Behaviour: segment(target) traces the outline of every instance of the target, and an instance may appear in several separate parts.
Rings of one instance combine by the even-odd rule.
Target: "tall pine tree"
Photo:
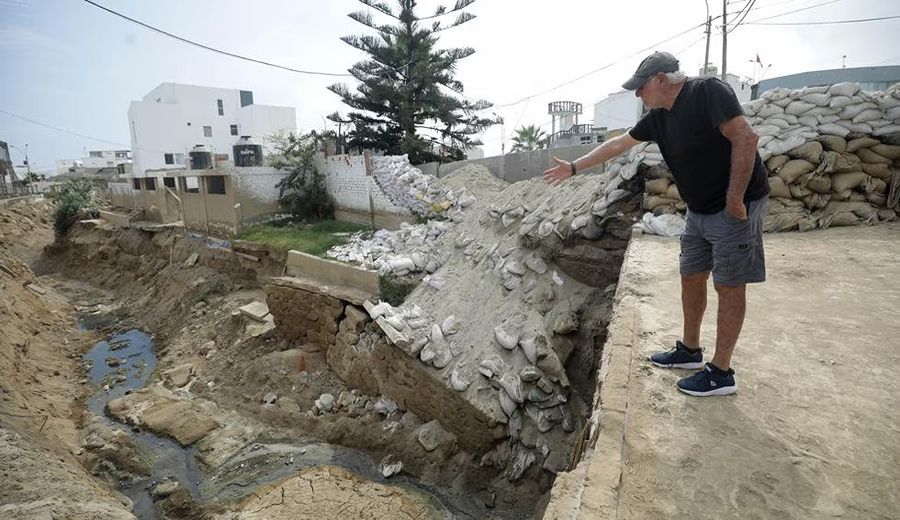
[[[350,147],[380,150],[388,154],[408,154],[411,163],[463,160],[465,149],[482,144],[475,136],[498,121],[478,114],[493,105],[485,100],[471,101],[462,96],[463,84],[454,78],[458,61],[473,54],[474,48],[437,49],[438,33],[473,20],[475,16],[463,10],[476,0],[457,0],[453,8],[439,7],[433,15],[420,17],[415,14],[416,0],[397,0],[399,11],[377,0],[358,0],[382,16],[393,20],[387,26],[375,23],[371,10],[349,13],[350,18],[376,31],[377,35],[348,36],[341,38],[344,42],[368,54],[370,58],[355,64],[348,72],[360,82],[354,93],[343,83],[328,87],[352,109],[347,116],[353,126],[347,137]],[[452,13],[456,15],[454,20],[444,23]]]

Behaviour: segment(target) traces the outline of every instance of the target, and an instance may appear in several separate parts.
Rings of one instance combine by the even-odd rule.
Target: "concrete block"
[[[103,210],[99,210],[99,214],[102,219],[105,220],[111,224],[118,226],[127,226],[130,222],[128,215]]]
[[[288,252],[287,272],[288,276],[300,276],[325,285],[344,287],[360,290],[375,295],[380,294],[377,272],[318,257],[297,251],[292,250]]]
[[[268,306],[265,302],[255,301],[243,306],[239,309],[242,314],[252,319],[260,322],[264,322],[269,312]]]

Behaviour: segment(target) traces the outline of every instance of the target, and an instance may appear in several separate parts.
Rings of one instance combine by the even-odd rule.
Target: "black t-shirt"
[[[719,132],[718,126],[735,117],[743,115],[743,111],[731,87],[716,77],[688,78],[670,110],[652,109],[628,133],[635,139],[641,141],[655,141],[675,179],[680,194],[690,210],[696,213],[711,214],[720,211],[725,207],[731,167],[731,142]],[[745,203],[761,198],[769,193],[768,173],[757,151],[752,175],[744,196]]]

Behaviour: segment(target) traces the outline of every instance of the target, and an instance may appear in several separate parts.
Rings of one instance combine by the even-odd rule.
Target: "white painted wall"
[[[227,154],[232,161],[232,147],[242,135],[249,135],[259,144],[264,144],[264,136],[279,132],[296,132],[296,110],[292,107],[284,107],[257,105],[240,106],[240,91],[236,90],[169,83],[163,83],[152,90],[140,101],[132,101],[128,111],[135,176],[144,176],[147,170],[182,168],[186,163],[189,151],[196,145],[204,145],[215,154]],[[181,154],[180,161],[170,165],[165,164],[164,153]],[[223,103],[223,115],[219,115],[217,102],[220,98]],[[230,125],[238,125],[237,135],[231,135]],[[211,137],[204,134],[204,126],[210,127]]]
[[[317,164],[319,171],[325,175],[327,189],[338,208],[366,212],[370,212],[370,195],[374,211],[403,215],[409,215],[407,209],[393,205],[375,182],[374,177],[367,175],[364,155],[334,155],[326,157],[317,156]]]
[[[594,105],[594,127],[605,127],[610,130],[631,128],[640,118],[642,107],[642,103],[640,99],[635,96],[633,91],[622,91],[612,94]]]

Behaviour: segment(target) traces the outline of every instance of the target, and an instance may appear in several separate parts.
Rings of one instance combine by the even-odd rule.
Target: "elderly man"
[[[766,169],[757,151],[758,136],[750,126],[731,87],[714,77],[688,78],[679,69],[678,59],[668,53],[657,51],[643,60],[632,77],[622,85],[626,89],[635,91],[650,111],[628,132],[605,142],[584,156],[570,163],[553,157],[557,165],[543,173],[545,180],[554,186],[578,172],[609,160],[642,141],[655,141],[675,179],[680,195],[688,207],[686,229],[681,238],[680,272],[682,284],[683,336],[671,350],[650,355],[653,365],[668,368],[703,369],[677,382],[678,390],[694,396],[729,395],[737,390],[730,360],[744,321],[746,302],[746,284],[766,281],[762,235],[762,225],[767,206],[769,189]],[[707,302],[707,281],[711,272],[719,301],[715,353],[711,361],[704,365],[700,339],[701,325]]]

